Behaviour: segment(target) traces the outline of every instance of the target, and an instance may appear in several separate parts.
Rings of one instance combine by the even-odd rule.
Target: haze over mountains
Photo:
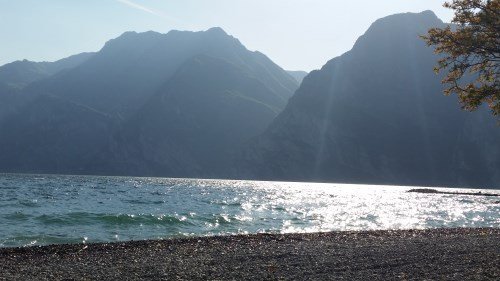
[[[330,61],[321,69],[306,76],[298,89],[299,83],[307,73],[285,71],[261,53],[248,51],[239,41],[218,28],[200,32],[172,31],[166,34],[128,32],[108,42],[99,52],[80,55],[52,63],[17,62],[0,67],[0,172],[19,172],[229,178],[455,186],[500,187],[500,131],[487,111],[461,112],[456,98],[443,96],[440,78],[432,72],[437,58],[418,36],[429,28],[444,25],[431,11],[416,14],[399,14],[377,20],[356,43],[351,51]]]

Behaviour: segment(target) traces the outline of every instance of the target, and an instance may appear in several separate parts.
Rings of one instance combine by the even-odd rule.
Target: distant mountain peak
[[[434,18],[438,18],[436,14],[431,10],[427,10],[423,11],[417,14],[419,14],[425,16],[431,17]]]
[[[375,30],[383,30],[388,26],[392,26],[402,28],[406,28],[410,27],[417,28],[421,25],[432,26],[436,26],[444,23],[436,16],[434,12],[430,10],[428,10],[418,13],[409,12],[405,13],[400,13],[387,16],[379,19],[374,22],[367,31],[366,33]]]
[[[216,33],[225,35],[229,35],[220,27],[213,27],[206,30],[206,32],[211,33]]]
[[[159,32],[150,30],[148,31],[141,32],[133,31],[126,31],[121,34],[121,35],[114,39],[116,39],[124,37],[128,37],[140,35],[157,35],[162,34]]]
[[[161,33],[154,31],[141,32],[131,31],[125,32],[118,37],[110,40],[105,43],[103,50],[116,48],[132,50],[146,46],[152,46],[160,44],[166,40],[182,40],[188,38],[203,38],[223,42],[235,42],[239,45],[242,45],[237,39],[229,35],[220,27],[214,27],[204,31],[198,31],[198,32],[179,30],[171,30],[166,33]]]
[[[382,52],[384,48],[402,48],[408,45],[421,44],[425,44],[424,41],[419,38],[419,35],[426,34],[429,29],[433,27],[441,27],[445,24],[432,11],[427,10],[419,13],[410,13],[412,12],[395,14],[376,20],[361,37],[358,38],[353,47],[352,51],[369,48],[373,49],[378,47]],[[397,47],[394,43],[399,44]]]

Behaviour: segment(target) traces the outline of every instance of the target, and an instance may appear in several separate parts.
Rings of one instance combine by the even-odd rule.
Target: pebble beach
[[[0,249],[0,280],[500,280],[500,228],[460,228],[451,229],[341,232],[302,234],[264,234],[136,241],[111,243],[57,245]]]

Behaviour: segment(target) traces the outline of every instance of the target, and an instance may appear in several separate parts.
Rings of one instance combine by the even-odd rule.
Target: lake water
[[[321,232],[325,231],[459,227],[500,227],[500,197],[407,193],[413,187],[273,182],[116,177],[0,174],[0,247],[5,247],[70,243],[104,242],[193,236],[265,233]],[[483,192],[500,194],[499,190],[484,190]],[[454,188],[445,191],[460,191]]]

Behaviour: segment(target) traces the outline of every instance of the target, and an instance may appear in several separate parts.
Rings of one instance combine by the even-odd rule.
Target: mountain
[[[7,116],[0,128],[0,171],[25,172],[132,175],[182,176],[189,177],[214,173],[220,170],[228,153],[243,142],[261,133],[285,106],[299,85],[294,79],[262,53],[249,51],[236,39],[218,27],[201,32],[172,31],[166,34],[151,32],[140,33],[128,32],[115,39],[108,41],[102,49],[87,60],[77,66],[29,84],[17,94],[23,98],[23,106]]]
[[[296,79],[299,84],[302,83],[303,79],[308,75],[308,73],[304,71],[287,71],[287,73],[293,77],[295,79]]]
[[[142,33],[127,32],[115,39],[108,41],[102,49],[86,62],[71,70],[30,85],[26,90],[28,96],[37,96],[41,94],[49,94],[96,109],[121,119],[126,119],[130,117],[153,96],[160,87],[169,80],[184,63],[195,55],[205,55],[229,61],[239,67],[250,71],[277,95],[282,97],[283,107],[298,85],[286,72],[261,53],[248,51],[237,39],[227,34],[220,28],[213,28],[203,32],[171,31],[165,34],[150,31]]]
[[[266,180],[323,181],[336,182],[409,185],[445,186],[500,187],[500,130],[486,109],[471,113],[460,110],[457,98],[444,96],[440,77],[432,72],[438,58],[419,37],[431,27],[443,26],[442,22],[430,11],[419,13],[398,14],[377,20],[357,41],[351,51],[331,60],[321,70],[310,72],[284,110],[262,135],[249,142],[237,157],[239,177]]]
[[[25,60],[17,61],[0,66],[0,84],[18,89],[23,88],[31,83],[53,75],[65,69],[69,69],[75,67],[92,57],[94,53],[82,53],[77,55],[76,55],[53,62],[36,62]]]
[[[47,96],[40,96],[35,101],[28,104],[22,110],[7,116],[0,132],[0,170],[4,172],[68,173],[80,173],[85,172],[85,163],[98,152],[99,148],[102,144],[102,136],[106,136],[113,128],[113,120],[107,116],[92,109],[53,97]]]
[[[62,71],[73,68],[87,60],[94,54],[92,53],[83,53],[76,55],[53,62],[34,62],[26,60],[21,61],[17,61],[0,66],[0,124],[4,117],[16,111],[26,101],[25,97],[20,94],[23,88],[34,82],[44,79]]]
[[[19,96],[17,94],[18,91],[14,88],[2,83],[0,83],[0,123],[1,123],[4,117],[10,114],[15,111],[20,102]]]
[[[130,174],[165,175],[180,177],[221,177],[226,167],[226,156],[245,141],[262,133],[282,109],[284,105],[282,96],[278,95],[250,71],[228,61],[203,55],[199,55],[189,59],[143,108],[124,125],[124,129],[118,136],[110,149],[111,153],[103,153],[102,162],[111,162],[106,165],[112,169],[106,173]]]

